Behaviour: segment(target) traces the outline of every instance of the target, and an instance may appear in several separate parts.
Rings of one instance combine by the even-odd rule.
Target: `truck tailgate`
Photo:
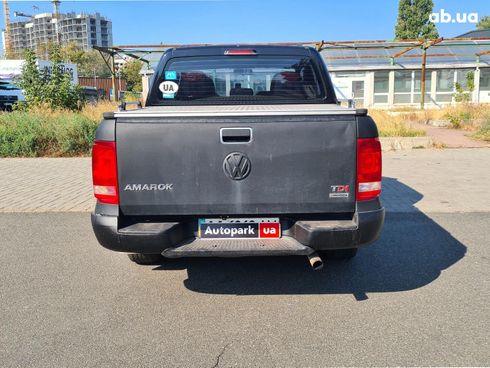
[[[337,114],[283,116],[236,116],[208,117],[122,116],[117,118],[116,133],[120,202],[121,211],[126,215],[225,215],[319,213],[351,213],[355,211],[356,145],[356,119],[354,114]],[[230,165],[242,165],[234,179],[230,175]],[[232,153],[237,153],[226,165],[224,160]],[[222,133],[232,138],[223,142]],[[244,156],[248,157],[248,162],[238,160]],[[236,136],[230,128],[247,128],[236,130]]]

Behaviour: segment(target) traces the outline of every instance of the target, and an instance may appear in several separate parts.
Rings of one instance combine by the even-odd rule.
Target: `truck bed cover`
[[[212,105],[192,106],[188,105],[176,106],[152,106],[136,110],[120,111],[115,113],[115,118],[138,117],[184,117],[227,116],[255,116],[308,115],[354,115],[357,111],[353,108],[347,108],[339,106],[335,104],[286,104],[284,105]]]

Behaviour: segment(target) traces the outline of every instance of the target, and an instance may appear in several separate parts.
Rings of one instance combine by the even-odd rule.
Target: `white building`
[[[321,52],[329,69],[339,99],[353,99],[357,106],[387,108],[399,106],[420,106],[421,87],[422,51],[419,46],[396,58],[391,57],[409,48],[405,43],[385,42],[376,48],[369,49],[367,44],[349,44],[348,48],[329,47]],[[457,82],[470,94],[470,102],[490,102],[490,55],[477,55],[490,50],[490,39],[482,40],[449,40],[427,49],[427,59],[425,77],[425,102],[428,107],[436,107],[455,103]],[[472,92],[468,92],[467,79],[473,75],[474,87]]]

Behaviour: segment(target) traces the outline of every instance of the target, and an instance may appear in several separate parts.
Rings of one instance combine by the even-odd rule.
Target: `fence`
[[[79,77],[79,84],[82,86],[91,87],[95,87],[98,91],[103,92],[102,94],[104,98],[108,98],[111,96],[112,86],[112,78],[86,77]],[[117,88],[118,91],[125,91],[127,88],[127,83],[125,79],[116,78]]]

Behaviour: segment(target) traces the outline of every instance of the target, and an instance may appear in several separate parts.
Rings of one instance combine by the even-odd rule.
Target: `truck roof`
[[[309,56],[314,49],[312,47],[304,46],[287,46],[275,45],[253,44],[230,44],[231,45],[195,46],[188,46],[190,47],[183,46],[169,50],[173,57],[198,56],[203,56],[224,55],[225,51],[232,49],[251,49],[256,51],[257,55],[290,55]]]

